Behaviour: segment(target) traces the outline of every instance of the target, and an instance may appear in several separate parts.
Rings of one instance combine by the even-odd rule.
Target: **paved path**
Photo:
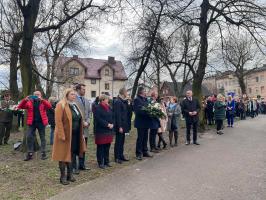
[[[238,122],[233,129],[225,128],[225,135],[219,136],[213,133],[205,134],[199,141],[201,146],[186,146],[182,145],[178,147],[132,166],[118,171],[112,174],[87,183],[83,184],[52,198],[56,200],[115,200],[266,200],[266,116],[261,116],[254,119]]]

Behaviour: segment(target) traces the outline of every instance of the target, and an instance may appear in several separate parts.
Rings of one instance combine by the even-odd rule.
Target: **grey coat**
[[[76,104],[80,110],[82,115],[82,117],[84,120],[84,122],[87,122],[90,126],[91,116],[91,103],[87,98],[83,97],[84,99],[85,107],[81,100],[79,96],[77,96],[75,101],[76,103]],[[84,127],[83,130],[84,137],[87,138],[89,134],[89,127]]]
[[[167,108],[168,121],[167,122],[167,131],[173,131],[177,130],[179,125],[178,124],[179,119],[181,114],[181,108],[179,104],[175,104],[177,105],[175,107],[171,109],[170,106],[170,104]]]

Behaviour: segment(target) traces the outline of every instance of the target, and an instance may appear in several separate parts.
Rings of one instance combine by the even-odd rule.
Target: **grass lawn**
[[[23,161],[24,155],[22,152],[16,151],[13,150],[13,144],[22,139],[24,133],[20,132],[11,134],[9,145],[0,146],[0,199],[21,199],[45,199],[79,184],[92,180],[110,173],[117,169],[139,162],[135,158],[136,129],[132,129],[130,136],[126,136],[125,151],[125,155],[130,158],[130,162],[126,162],[121,165],[112,162],[111,165],[114,167],[104,170],[97,169],[97,165],[95,153],[95,147],[93,135],[90,135],[86,161],[87,165],[92,169],[90,171],[82,172],[76,177],[77,181],[67,186],[62,186],[59,182],[59,174],[58,163],[51,160],[51,147],[48,143],[47,146],[49,159],[43,161],[40,158],[40,153],[34,154],[34,160],[27,162]],[[181,121],[180,136],[179,142],[184,144],[184,121]],[[47,127],[46,133],[47,141],[49,141],[49,128]],[[110,158],[113,162],[113,142],[112,146]],[[166,133],[164,136],[168,142],[168,137]]]

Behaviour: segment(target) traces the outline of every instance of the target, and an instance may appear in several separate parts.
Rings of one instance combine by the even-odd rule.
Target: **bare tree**
[[[260,53],[257,48],[254,41],[249,35],[240,33],[241,32],[238,32],[234,34],[230,34],[224,43],[223,53],[223,57],[226,65],[227,65],[228,69],[233,70],[236,77],[237,77],[239,85],[241,89],[242,94],[246,94],[246,85],[245,80],[246,76],[256,69],[257,64],[255,63],[259,61],[258,56]],[[251,67],[247,65],[252,65]],[[255,62],[255,58],[257,58],[256,60]]]

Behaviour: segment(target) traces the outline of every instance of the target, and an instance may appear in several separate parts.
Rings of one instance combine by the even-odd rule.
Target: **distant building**
[[[226,94],[231,93],[235,93],[235,95],[240,96],[242,95],[240,86],[239,85],[237,77],[235,76],[233,71],[228,71],[221,73],[217,74],[214,76],[205,78],[203,82],[208,88],[210,90],[214,93],[221,93]],[[263,65],[265,66],[253,70],[250,74],[245,77],[245,81],[247,94],[250,97],[255,97],[260,96],[265,99],[266,97],[266,80],[265,82],[266,74],[266,65]]]
[[[78,83],[82,83],[86,85],[86,98],[92,99],[102,94],[107,94],[113,96],[117,96],[120,88],[124,87],[126,82],[127,78],[124,67],[121,61],[117,61],[114,57],[110,57],[106,60],[101,59],[85,58],[81,58],[76,55],[71,57],[60,56],[56,63],[57,67],[57,71],[56,75],[58,81],[65,82],[64,84],[58,86],[56,89],[57,96],[62,94],[63,90],[68,87],[70,87]]]

